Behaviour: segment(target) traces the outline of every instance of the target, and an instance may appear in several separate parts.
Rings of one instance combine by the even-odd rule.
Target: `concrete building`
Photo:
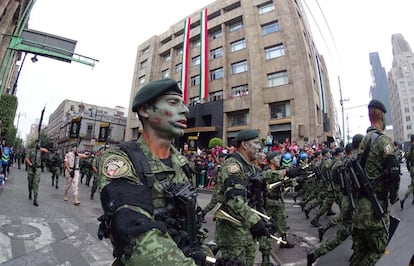
[[[392,45],[393,61],[391,70],[388,73],[388,81],[390,92],[390,99],[394,140],[401,142],[409,141],[412,133],[413,135],[414,109],[414,55],[408,43],[404,38],[402,34],[393,34],[391,39]]]
[[[2,0],[0,3],[0,66],[4,66],[2,65],[5,64],[4,59],[11,40],[7,35],[12,35],[21,17],[24,10],[28,4],[29,0]],[[0,92],[1,93],[6,93],[16,95],[16,90],[15,85],[18,78],[18,74],[20,66],[15,63],[20,60],[22,56],[22,52],[16,52],[12,60],[11,67],[8,71],[7,75],[6,84],[4,87],[4,91]],[[6,71],[8,69],[0,67],[2,71]]]
[[[104,145],[113,145],[122,142],[125,137],[126,118],[125,113],[125,108],[121,107],[111,108],[73,101],[66,98],[49,117],[49,121],[46,134],[52,141],[57,149],[63,153],[69,151],[71,145],[79,140],[78,150],[82,151],[84,150],[95,151],[100,147]],[[73,128],[73,123],[78,121],[80,119],[80,125],[79,138],[74,137],[71,131]],[[107,137],[105,138],[106,133]]]
[[[188,116],[188,127],[185,131],[185,136],[175,143],[180,146],[187,141],[197,139],[196,146],[207,147],[209,139],[219,136],[229,146],[240,129],[251,128],[259,130],[261,139],[269,132],[280,142],[288,138],[302,145],[306,142],[333,142],[341,138],[329,84],[327,70],[322,56],[318,54],[300,1],[278,0],[226,0],[215,2],[207,6],[208,12],[208,44],[209,58],[208,62],[209,80],[208,100],[200,100],[199,86],[200,82],[200,11],[190,14],[191,21],[188,101],[190,112]],[[184,23],[180,21],[170,27],[168,31],[147,40],[138,46],[131,92],[130,106],[137,91],[150,81],[168,77],[174,78],[181,85],[181,72],[183,65],[183,43]],[[126,140],[137,139],[139,135],[140,121],[129,109],[126,136]]]
[[[381,63],[381,61],[378,52],[374,52],[369,54],[369,58],[371,66],[371,74],[373,83],[370,88],[370,98],[380,100],[385,106],[387,110],[386,117],[386,125],[392,125],[392,111],[390,107],[390,101],[389,97],[390,93],[389,94],[387,75],[385,70]]]

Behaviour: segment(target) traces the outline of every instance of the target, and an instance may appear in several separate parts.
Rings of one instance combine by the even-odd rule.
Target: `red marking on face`
[[[162,120],[161,119],[160,117],[155,117],[153,121],[155,125],[160,125]]]
[[[167,117],[171,118],[173,115],[173,113],[167,110],[166,109],[164,113]]]

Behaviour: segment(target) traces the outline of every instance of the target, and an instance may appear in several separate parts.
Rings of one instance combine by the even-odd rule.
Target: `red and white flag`
[[[200,16],[200,48],[200,93],[199,91],[200,103],[204,99],[208,99],[208,81],[209,77],[208,60],[209,60],[208,53],[208,18],[207,9],[202,9]]]
[[[190,32],[191,20],[189,16],[185,21],[184,24],[184,32],[183,47],[182,60],[181,81],[181,87],[183,94],[183,99],[184,103],[187,103],[188,99],[188,79],[189,81],[188,72],[189,53],[190,39]]]

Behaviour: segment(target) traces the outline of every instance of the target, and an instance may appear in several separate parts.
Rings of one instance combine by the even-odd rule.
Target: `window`
[[[192,66],[195,66],[200,64],[200,56],[195,56],[197,57],[193,57],[192,60]]]
[[[191,48],[195,48],[200,47],[201,44],[200,39],[201,38],[197,38],[193,40],[191,40]]]
[[[223,56],[223,52],[222,47],[219,47],[210,51],[210,56],[212,59],[221,57]]]
[[[239,30],[243,28],[243,23],[242,21],[238,21],[230,25],[229,26],[229,30],[230,32],[234,32]]]
[[[148,53],[149,51],[149,46],[141,50],[141,53],[144,54]]]
[[[279,31],[279,25],[277,21],[273,22],[270,23],[266,24],[265,24],[261,26],[262,30],[262,35],[266,35],[271,33]]]
[[[182,46],[175,48],[176,57],[177,56],[182,56],[183,52],[183,50]]]
[[[246,48],[246,43],[245,39],[242,39],[231,43],[231,51],[233,52]]]
[[[176,72],[181,72],[182,70],[182,63],[178,63],[180,64],[176,64],[175,69]]]
[[[407,130],[411,130],[411,124],[407,124],[407,128],[406,126]]]
[[[87,126],[86,138],[92,138],[93,136],[93,125],[89,124]]]
[[[232,112],[228,114],[228,126],[231,127],[244,125],[248,125],[249,121],[249,115],[248,110],[243,111],[233,112]]]
[[[240,73],[245,72],[248,70],[247,61],[246,60],[244,61],[239,62],[235,63],[234,63],[231,65],[232,69],[232,74],[236,74]]]
[[[225,13],[231,11],[240,7],[241,5],[240,1],[233,3],[230,5],[223,8],[223,10]]]
[[[210,73],[210,80],[214,80],[221,79],[224,77],[224,73],[223,68],[219,68],[217,69],[211,70]]]
[[[258,6],[258,13],[260,14],[264,14],[268,12],[270,12],[276,9],[275,8],[275,7],[272,1],[265,3]]]
[[[144,75],[140,77],[139,78],[138,83],[141,84],[143,84],[145,81],[145,75]]]
[[[191,86],[198,86],[200,83],[200,76],[198,75],[191,77]]]
[[[215,101],[223,99],[223,91],[215,91],[217,92],[213,92],[209,94],[209,101]]]
[[[169,69],[166,69],[162,71],[162,78],[168,78],[170,75]]]
[[[200,100],[198,96],[194,97],[193,97],[189,99],[189,106],[194,106],[200,103]]]
[[[405,113],[409,113],[409,108],[407,107],[404,108]]]
[[[283,118],[290,117],[291,115],[291,111],[290,102],[288,101],[286,102],[281,102],[273,103],[269,104],[270,110],[270,115],[272,119]]]
[[[162,55],[162,60],[165,62],[170,60],[171,58],[170,52],[166,53]]]
[[[230,98],[243,96],[250,94],[249,93],[248,85],[246,84],[244,85],[236,86],[231,88],[231,93]]]
[[[148,61],[146,60],[144,60],[140,62],[140,69],[143,69],[147,67],[148,65]]]
[[[138,139],[139,131],[139,127],[136,127],[131,129],[132,133],[132,138],[133,140],[137,140]]]
[[[266,59],[270,59],[279,57],[285,55],[284,48],[283,44],[279,44],[274,46],[266,48],[265,47],[265,51]]]
[[[267,75],[268,83],[268,87],[272,87],[277,86],[288,84],[288,75],[287,71],[280,71],[282,72],[272,73]]]
[[[406,121],[409,122],[410,120],[410,116],[406,116]]]
[[[220,38],[223,36],[222,30],[220,29],[216,30],[215,31],[210,33],[210,39],[212,40]]]

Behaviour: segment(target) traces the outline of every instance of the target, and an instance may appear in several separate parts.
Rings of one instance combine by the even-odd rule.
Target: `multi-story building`
[[[78,150],[86,150],[93,151],[97,150],[100,146],[117,144],[123,141],[125,137],[125,129],[126,125],[125,108],[121,107],[109,108],[65,99],[49,117],[49,123],[47,129],[47,135],[52,141],[57,149],[63,153],[67,152],[73,143],[79,142]],[[74,137],[71,131],[73,128],[73,123],[80,120],[79,138]]]
[[[402,34],[393,34],[391,39],[392,43],[393,62],[391,70],[388,73],[388,81],[390,92],[390,103],[391,109],[394,140],[401,142],[409,141],[412,133],[413,135],[414,107],[414,55],[408,43],[404,38]]]
[[[11,68],[7,68],[7,62],[3,62],[8,48],[11,40],[8,36],[13,34],[17,25],[23,14],[24,9],[25,9],[29,2],[29,0],[2,0],[0,3],[0,64],[1,74],[3,74],[3,71],[7,71],[6,76],[4,89],[1,93],[16,94],[16,81],[18,78],[19,66],[15,63],[20,60],[21,56],[21,52],[15,53],[10,64]]]
[[[370,88],[370,98],[379,100],[383,103],[387,110],[386,117],[386,125],[392,125],[392,114],[391,116],[392,111],[390,107],[389,93],[387,77],[386,72],[383,66],[382,66],[380,58],[378,52],[374,52],[369,54],[369,58],[371,66],[371,74],[373,83]]]
[[[300,1],[278,0],[226,0],[215,2],[207,6],[208,12],[208,36],[207,43],[203,43],[200,32],[201,26],[199,11],[190,15],[191,23],[189,49],[189,76],[188,101],[190,109],[188,117],[188,126],[183,137],[176,144],[181,145],[190,139],[198,139],[198,147],[207,147],[210,137],[221,137],[227,145],[231,145],[232,140],[241,129],[249,128],[258,129],[263,139],[269,131],[279,142],[289,138],[301,144],[317,140],[321,142],[332,142],[342,138],[337,135],[337,121],[328,79],[328,75],[323,58],[318,52],[313,41]],[[178,22],[170,27],[168,31],[150,38],[138,47],[131,92],[130,106],[137,91],[150,81],[167,77],[175,78],[182,85],[181,74],[183,66],[183,50],[184,22]],[[200,100],[200,46],[208,45],[208,98]],[[140,123],[136,116],[129,109],[126,136],[126,140],[138,138]]]

